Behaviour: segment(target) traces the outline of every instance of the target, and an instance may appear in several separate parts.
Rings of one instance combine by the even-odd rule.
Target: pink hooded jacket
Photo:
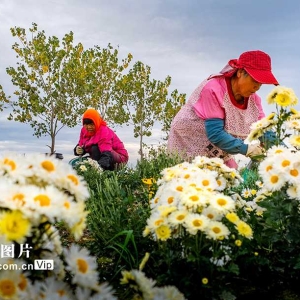
[[[87,118],[93,120],[96,128],[96,132],[92,135],[83,127],[81,130],[78,145],[84,148],[87,153],[90,153],[91,146],[97,144],[100,151],[103,152],[107,151],[111,152],[113,156],[116,163],[127,163],[129,158],[127,150],[125,148],[123,143],[112,129],[110,129],[102,119],[100,115],[96,110],[92,109],[88,109],[83,115],[83,119]]]

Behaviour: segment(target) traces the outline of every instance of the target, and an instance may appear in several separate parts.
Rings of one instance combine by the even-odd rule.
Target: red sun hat
[[[270,84],[279,85],[278,81],[272,73],[271,68],[271,59],[268,54],[264,52],[259,50],[249,51],[242,53],[238,59],[233,59],[228,62],[229,65],[234,68],[241,68],[245,70],[253,79],[262,84]]]

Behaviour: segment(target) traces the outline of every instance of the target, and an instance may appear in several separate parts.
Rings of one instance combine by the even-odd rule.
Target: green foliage
[[[80,43],[76,45],[73,44],[73,32],[64,35],[61,42],[57,37],[53,36],[47,38],[44,31],[39,31],[37,26],[34,22],[30,30],[31,38],[27,39],[27,34],[24,28],[17,27],[11,28],[12,35],[18,39],[19,43],[15,43],[11,48],[16,52],[16,56],[18,60],[17,67],[8,67],[6,70],[16,88],[14,92],[14,97],[1,93],[1,102],[8,102],[10,106],[13,110],[8,119],[24,123],[28,123],[33,129],[33,135],[39,137],[48,135],[51,139],[50,153],[54,153],[55,149],[55,138],[59,131],[65,126],[73,127],[77,124],[78,116],[78,112],[81,107],[80,101],[76,96],[79,87],[74,82],[79,73],[78,68],[78,59],[83,51],[83,47]]]
[[[81,70],[78,79],[77,85],[81,87],[80,92],[81,100],[85,107],[92,107],[98,110],[103,119],[107,120],[111,125],[118,124],[122,124],[127,121],[123,108],[120,104],[118,98],[119,92],[118,88],[118,83],[123,77],[123,73],[129,65],[132,59],[132,55],[130,53],[119,63],[119,53],[118,49],[114,49],[112,45],[108,44],[106,48],[101,49],[98,45],[83,52],[79,62]]]
[[[164,113],[163,109],[168,95],[168,88],[171,83],[171,77],[167,76],[164,81],[155,80],[150,78],[151,72],[151,68],[139,61],[137,61],[125,76],[119,82],[119,104],[122,108],[125,114],[124,118],[127,119],[127,123],[134,126],[133,132],[135,138],[139,138],[140,147],[139,152],[142,159],[144,157],[143,150],[143,137],[152,135],[152,129],[156,120]]]

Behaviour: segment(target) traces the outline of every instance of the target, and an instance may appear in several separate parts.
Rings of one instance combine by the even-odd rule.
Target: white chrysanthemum
[[[157,195],[157,193],[154,198],[153,196],[153,198],[149,200],[149,203],[151,210],[155,210],[158,205],[159,205],[161,200],[160,199]],[[173,198],[170,199],[173,201]],[[168,200],[167,198],[166,200]]]
[[[250,127],[251,130],[259,130],[267,128],[272,125],[273,125],[275,121],[274,120],[272,117],[271,119],[269,115],[268,117],[265,117],[261,119],[256,122],[252,123]],[[272,116],[274,117],[273,113]]]
[[[167,185],[159,187],[158,192],[157,190],[156,196],[152,199],[151,203],[154,202],[152,206],[153,207],[155,207],[157,203],[155,200],[155,199],[159,198],[159,204],[170,205],[177,205],[179,201],[179,197],[181,193],[181,192],[175,189],[174,190],[174,186],[170,184],[167,184]]]
[[[294,163],[295,163],[295,156],[291,154],[289,155],[285,155],[285,153],[280,154],[276,155],[276,159],[275,159],[273,164],[274,168],[280,172],[288,172],[288,170],[292,168]]]
[[[292,146],[299,148],[300,146],[300,135],[294,135],[290,137],[289,141]]]
[[[295,185],[299,184],[300,180],[300,161],[298,157],[298,162],[295,160],[292,165],[284,174],[285,180],[292,184],[296,184]]]
[[[65,282],[56,280],[54,277],[47,277],[43,283],[42,286],[43,293],[44,295],[43,299],[52,299],[52,297],[56,297],[58,299],[63,299],[61,300],[68,299],[72,299],[72,292],[69,287]]]
[[[222,176],[219,176],[216,178],[217,186],[215,189],[218,191],[223,191],[226,187],[227,183],[226,179]]]
[[[20,291],[18,285],[20,283],[21,279],[21,273],[19,269],[17,270],[7,270],[0,272],[0,299],[19,299]]]
[[[66,270],[69,270],[73,275],[72,279],[72,283],[77,284],[84,287],[88,287],[93,289],[97,289],[98,283],[97,264],[95,258],[90,256],[88,250],[84,248],[80,249],[76,244],[72,244],[70,249],[65,250],[65,258],[67,265]]]
[[[57,177],[57,181],[58,180],[55,184],[63,189],[69,190],[70,194],[74,195],[77,201],[84,201],[88,199],[90,195],[89,192],[87,185],[83,178],[84,177],[79,176],[72,168],[70,165],[66,165],[66,167],[64,172],[61,177]]]
[[[267,150],[266,155],[267,153],[268,158],[269,158],[275,155],[286,153],[286,154],[290,154],[291,152],[291,150],[286,148],[285,146],[281,145],[275,145],[273,146]]]
[[[268,156],[267,159],[263,160],[259,165],[258,170],[259,175],[263,178],[269,173],[272,171],[274,171],[274,164],[275,160],[276,160],[274,156]]]
[[[35,180],[49,183],[50,184],[55,184],[60,176],[65,173],[66,167],[66,163],[58,159],[57,159],[53,156],[48,156],[44,154],[27,154],[25,157],[27,163],[30,167],[31,168],[34,175],[36,177]]]
[[[206,216],[209,219],[213,221],[220,221],[222,219],[223,215],[223,213],[211,206],[209,206],[205,208],[202,211],[202,215]]]
[[[264,187],[263,186],[263,182],[259,180],[254,183],[260,188]]]
[[[62,200],[62,206],[60,214],[60,218],[66,222],[69,228],[73,227],[75,224],[79,222],[81,218],[82,218],[86,215],[85,211],[86,207],[84,202],[74,202],[72,198],[65,194],[63,199]]]
[[[202,166],[211,162],[212,158],[209,158],[205,156],[197,156],[193,159],[192,163],[196,166],[199,167],[203,167]],[[222,162],[223,164],[223,161],[222,160],[218,158],[221,165]]]
[[[179,178],[191,181],[195,180],[199,175],[198,175],[201,170],[195,166],[191,164],[183,168],[182,169],[180,173],[179,175],[178,173],[178,178]]]
[[[235,207],[235,201],[230,197],[220,193],[216,194],[211,196],[210,205],[214,208],[225,213],[226,212],[234,209]]]
[[[166,168],[161,172],[162,178],[156,183],[161,184],[163,182],[168,182],[179,176],[181,176],[180,175],[182,171],[181,167],[177,165],[177,166],[172,167],[168,168]]]
[[[300,200],[300,186],[298,185],[292,185],[288,187],[286,191],[288,196],[293,199],[295,199]]]
[[[85,228],[86,228],[86,224],[88,212],[85,207],[85,206],[84,202],[78,202],[75,207],[73,211],[74,213],[73,219],[67,219],[64,221],[68,221],[68,225],[72,234],[73,234],[76,241],[78,241],[82,235]]]
[[[55,221],[55,218],[61,219],[60,218],[63,205],[64,193],[59,190],[53,186],[47,186],[44,188],[37,188],[32,190],[31,200],[28,204],[32,210],[34,210],[40,214],[40,215],[44,215],[48,217],[51,221]]]
[[[162,217],[159,212],[155,211],[155,212],[151,214],[147,221],[147,225],[150,230],[154,230],[163,224],[166,224],[167,222],[166,218]]]
[[[185,191],[181,196],[181,203],[188,208],[195,209],[196,209],[199,207],[205,206],[207,202],[207,196],[204,192],[200,191],[193,187],[190,187],[185,190]]]
[[[284,176],[278,172],[271,170],[270,172],[263,174],[262,173],[264,185],[266,189],[270,191],[274,191],[279,190],[284,186],[285,182]]]
[[[206,216],[197,214],[195,213],[189,213],[186,217],[185,219],[184,226],[189,233],[193,235],[197,234],[198,231],[204,231],[205,229],[208,225],[210,221]]]
[[[215,190],[218,186],[218,184],[214,175],[212,175],[217,173],[213,172],[209,171],[211,172],[201,172],[200,176],[197,177],[197,182],[196,180],[197,188],[199,188],[205,190],[211,191]]]
[[[291,120],[285,122],[285,123],[287,127],[287,129],[294,130],[295,130],[299,131],[300,129],[300,120],[298,119],[293,119]]]
[[[252,197],[251,190],[248,188],[244,188],[241,193],[242,197],[247,198]]]
[[[188,211],[186,210],[179,210],[172,212],[168,217],[168,222],[172,228],[172,226],[177,226],[185,221],[187,214],[188,216]]]
[[[33,173],[31,169],[24,158],[24,156],[17,153],[11,153],[7,154],[5,153],[1,155],[0,160],[0,175],[4,175],[10,178],[15,182],[17,182],[20,184],[25,184],[27,179],[28,178],[32,177]]]
[[[229,229],[221,222],[217,221],[211,221],[208,225],[205,231],[207,235],[207,237],[216,240],[222,238],[227,238],[230,233]]]

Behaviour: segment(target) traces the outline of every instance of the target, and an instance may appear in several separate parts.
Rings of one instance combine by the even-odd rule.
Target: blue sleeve
[[[224,121],[223,119],[215,118],[211,118],[213,119],[209,119],[205,120],[205,128],[207,136],[209,140],[209,141],[222,150],[230,154],[239,154],[239,153],[244,155],[246,154],[248,149],[248,145],[243,142],[243,140],[234,137],[230,134],[225,131],[224,128]]]
[[[262,144],[263,144],[266,149],[268,149],[277,143],[277,138],[275,132],[271,131],[266,131],[259,139]]]

